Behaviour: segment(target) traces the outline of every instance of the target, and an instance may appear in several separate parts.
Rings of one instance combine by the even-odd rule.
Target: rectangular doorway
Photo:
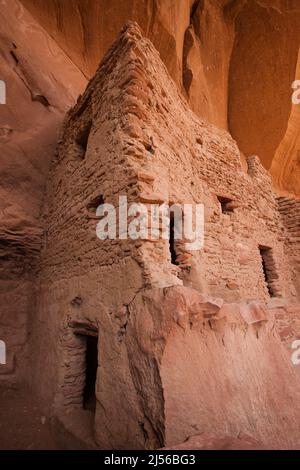
[[[93,326],[78,322],[73,322],[71,330],[71,343],[73,347],[73,353],[78,357],[70,360],[69,375],[78,377],[76,389],[72,391],[73,397],[78,392],[78,404],[80,403],[83,409],[95,412],[96,408],[96,387],[98,367],[98,330]],[[75,344],[76,346],[74,351]]]
[[[276,297],[278,294],[276,286],[276,283],[278,279],[278,273],[277,273],[274,259],[273,254],[273,250],[269,247],[259,246],[259,248],[264,276],[265,281],[270,297]]]
[[[85,336],[86,347],[85,356],[85,381],[83,393],[83,408],[91,411],[95,411],[96,407],[96,384],[98,364],[98,337],[92,336]]]

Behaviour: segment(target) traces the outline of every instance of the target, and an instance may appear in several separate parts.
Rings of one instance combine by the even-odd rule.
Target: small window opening
[[[233,213],[232,200],[228,198],[220,196],[217,196],[217,198],[221,206],[222,213],[227,214]]]
[[[95,391],[98,365],[98,336],[84,336],[86,344],[85,357],[85,383],[83,391],[83,408],[91,411],[95,411],[96,407],[96,395]]]
[[[92,215],[96,215],[97,208],[101,205],[103,205],[105,201],[103,195],[99,195],[93,199],[88,203],[87,208],[88,212]]]
[[[85,126],[78,134],[75,141],[78,147],[79,151],[79,157],[84,160],[87,149],[89,137],[91,129],[92,123],[90,120]]]
[[[260,246],[259,248],[261,257],[264,276],[265,281],[270,297],[276,297],[278,293],[274,283],[278,278],[278,273],[277,275],[272,249],[268,247],[264,247]]]
[[[170,215],[170,224],[169,243],[169,247],[171,258],[171,263],[175,265],[178,265],[176,250],[175,245],[175,232],[174,217],[174,213],[171,212]]]

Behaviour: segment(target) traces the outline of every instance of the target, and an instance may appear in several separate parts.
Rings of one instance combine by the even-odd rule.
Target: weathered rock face
[[[158,436],[162,436],[167,446],[185,441],[189,436],[207,432],[220,436],[238,436],[239,432],[252,436],[269,448],[294,447],[299,445],[297,435],[289,425],[298,426],[297,412],[292,411],[293,394],[298,394],[298,381],[274,329],[272,318],[267,316],[259,321],[248,306],[249,317],[247,322],[241,317],[241,304],[226,304],[208,321],[197,292],[183,287],[172,287],[162,290],[154,290],[138,294],[130,306],[130,317],[126,341],[129,347],[133,380],[137,389],[147,391],[140,396],[146,416],[154,428]],[[289,416],[286,420],[282,411],[283,407]],[[282,393],[282,373],[285,391]],[[278,375],[275,370],[281,371]]]
[[[1,1],[0,18],[1,27],[0,48],[1,79],[6,82],[6,105],[0,105],[0,191],[1,195],[0,224],[1,287],[0,296],[1,309],[0,313],[1,339],[6,341],[8,355],[7,365],[0,368],[0,383],[9,381],[14,377],[27,374],[23,365],[26,352],[27,330],[28,320],[33,310],[33,293],[32,274],[36,256],[40,251],[42,228],[39,219],[41,205],[49,163],[53,157],[59,130],[67,110],[74,102],[85,83],[84,77],[58,46],[21,5],[15,0]]]
[[[300,39],[300,6],[298,1],[293,2],[264,0],[260,1],[246,2],[236,19],[235,28],[235,39],[230,64],[229,87],[229,106],[228,115],[230,131],[238,143],[241,150],[247,155],[254,153],[260,155],[266,168],[270,168],[283,139],[285,140],[285,152],[299,133],[285,135],[294,113],[291,97],[292,93],[292,84],[298,74],[296,70]],[[288,164],[290,172],[298,159],[296,150],[291,160],[291,155],[282,156],[280,164],[283,168],[272,172],[280,187],[289,187],[282,181],[290,179],[290,191],[299,191],[293,177],[288,176],[284,167]],[[300,125],[298,120],[298,130]]]
[[[216,450],[214,449],[223,450],[265,450],[264,446],[258,442],[254,439],[248,436],[241,435],[237,438],[233,438],[227,437],[221,438],[215,435],[206,433],[202,433],[202,434],[194,436],[190,438],[184,442],[180,444],[163,449],[166,450]]]
[[[248,172],[243,171],[238,148],[229,134],[198,118],[183,100],[151,42],[144,39],[137,25],[131,24],[122,33],[104,58],[95,76],[68,116],[50,173],[44,205],[45,233],[37,280],[36,306],[33,317],[31,383],[48,406],[54,404],[55,417],[79,439],[89,441],[87,424],[90,418],[94,425],[96,445],[105,448],[155,448],[175,445],[204,432],[230,439],[245,433],[268,447],[291,448],[299,447],[299,379],[274,327],[274,321],[266,306],[271,296],[296,301],[296,291],[292,281],[293,271],[284,254],[284,231],[269,176],[255,156],[247,160]],[[99,240],[96,236],[96,208],[101,201],[119,207],[119,195],[127,195],[129,202],[143,202],[149,208],[151,203],[205,203],[205,249],[194,251],[186,249],[186,240]],[[88,380],[85,357],[90,351],[91,338],[95,338],[96,370],[96,409],[86,417],[86,385]],[[72,423],[81,423],[72,429]]]
[[[258,154],[265,167],[271,170],[275,185],[281,190],[300,194],[299,181],[299,106],[291,106],[292,82],[300,76],[296,70],[300,37],[300,9],[298,0],[236,0],[143,0],[99,0],[58,2],[53,0],[22,0],[23,4],[32,12],[44,27],[72,59],[87,77],[92,77],[100,60],[120,29],[127,20],[136,20],[158,50],[171,75],[181,90],[188,98],[191,107],[199,116],[207,119],[213,124],[230,130],[245,155]]]
[[[24,347],[27,335],[26,321],[34,306],[31,291],[32,274],[43,228],[39,218],[48,168],[65,113],[85,87],[87,80],[94,72],[99,61],[127,19],[135,19],[154,43],[175,82],[197,114],[222,128],[229,129],[246,156],[252,153],[258,154],[265,167],[270,169],[276,187],[282,190],[299,194],[299,137],[300,105],[291,105],[290,94],[292,81],[299,77],[299,2],[283,0],[236,1],[188,0],[116,0],[86,1],[2,0],[0,13],[1,29],[0,48],[1,79],[7,83],[7,104],[0,107],[0,146],[1,154],[0,187],[2,198],[0,217],[1,227],[1,296],[3,300],[0,318],[9,353],[8,364],[1,379],[7,381],[14,370],[16,361],[20,364],[25,354]],[[240,260],[247,263],[252,255],[240,245]],[[234,294],[239,284],[236,279],[227,281]]]
[[[299,146],[300,135],[299,133],[300,111],[300,105],[294,105],[292,107],[291,113],[285,134],[277,150],[270,169],[273,176],[274,183],[277,187],[292,191],[299,196],[299,186],[300,176],[299,163],[300,159]],[[297,80],[300,80],[300,53],[299,51],[296,75]],[[299,87],[298,89],[297,97],[300,98]]]
[[[87,1],[71,0],[66,2],[31,0],[3,0],[1,4],[1,79],[7,83],[7,106],[0,106],[1,194],[1,288],[0,339],[7,341],[7,365],[1,366],[0,384],[28,380],[38,392],[48,413],[53,404],[56,420],[86,445],[110,448],[148,448],[176,445],[186,441],[201,448],[263,445],[268,447],[299,448],[299,379],[276,334],[273,312],[289,354],[292,340],[299,338],[299,272],[298,201],[290,198],[276,200],[270,177],[253,153],[259,154],[265,167],[270,168],[277,188],[299,194],[299,107],[290,103],[291,82],[299,77],[299,0],[215,1],[209,0]],[[101,200],[118,205],[118,194],[126,194],[130,202],[205,203],[206,248],[192,254],[183,243],[163,240],[154,242],[98,240],[95,233],[96,221],[95,209]],[[126,19],[136,18],[158,49],[170,75],[188,102],[183,101],[151,43],[143,38],[136,25],[127,29],[110,50],[93,80],[67,119],[55,158],[54,148],[64,117]],[[96,409],[87,394],[87,357],[93,353],[92,367],[96,375]],[[50,159],[53,163],[45,195],[44,188]],[[242,161],[239,149],[227,131],[231,132],[247,158]],[[250,437],[239,443],[240,431]],[[95,444],[91,429],[95,426]],[[35,20],[22,5],[33,13]]]

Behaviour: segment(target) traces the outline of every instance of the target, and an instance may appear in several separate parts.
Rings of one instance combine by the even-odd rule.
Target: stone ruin
[[[242,166],[239,149],[230,135],[196,116],[179,93],[151,42],[144,38],[136,23],[130,23],[123,30],[102,61],[96,74],[75,106],[68,114],[49,175],[43,211],[44,237],[34,280],[34,306],[31,318],[32,332],[29,343],[26,379],[38,394],[47,413],[52,416],[55,432],[64,436],[65,442],[77,442],[78,446],[111,449],[150,449],[177,445],[202,433],[232,438],[247,435],[269,448],[300,448],[300,409],[299,368],[291,363],[291,342],[300,336],[299,309],[299,225],[299,201],[275,197],[270,176],[255,155],[247,159],[247,172]],[[181,240],[99,240],[96,235],[97,207],[102,201],[118,206],[119,195],[126,195],[129,202],[158,203],[203,203],[205,210],[205,237],[203,250],[189,251]]]

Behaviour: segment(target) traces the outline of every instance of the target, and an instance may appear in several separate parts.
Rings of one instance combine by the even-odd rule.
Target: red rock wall
[[[299,23],[300,13],[298,0],[240,0],[236,1],[222,0],[107,0],[69,0],[65,1],[49,0],[21,0],[23,4],[28,8],[86,76],[91,78],[99,62],[123,25],[128,20],[136,20],[158,50],[172,77],[188,99],[191,107],[201,117],[220,127],[228,128],[246,156],[257,153],[266,169],[272,168],[273,180],[279,190],[299,194],[299,173],[297,162],[299,148],[298,131],[300,123],[298,110],[299,106],[291,106],[292,81],[300,77],[296,68],[299,49],[300,33]]]
[[[235,437],[241,434],[247,434],[261,442],[268,448],[298,447],[298,411],[293,410],[293,403],[298,409],[298,379],[276,331],[272,317],[266,312],[257,317],[257,306],[234,304],[224,304],[218,312],[210,313],[197,291],[183,287],[172,287],[164,289],[148,290],[138,294],[130,307],[130,320],[126,340],[130,352],[132,372],[137,388],[144,391],[141,396],[149,420],[155,427],[157,434],[162,433],[165,445],[170,446],[185,441],[188,437],[203,433]]]
[[[6,104],[0,106],[0,191],[1,195],[0,224],[1,285],[0,296],[0,338],[6,342],[7,356],[7,365],[0,368],[0,382],[10,383],[18,381],[27,377],[26,363],[28,338],[31,332],[29,327],[34,307],[34,277],[36,258],[39,253],[43,228],[39,219],[46,179],[50,162],[53,157],[59,130],[66,111],[74,102],[86,80],[65,54],[24,8],[15,0],[1,2],[0,19],[1,24],[0,57],[1,78],[6,84]]]

